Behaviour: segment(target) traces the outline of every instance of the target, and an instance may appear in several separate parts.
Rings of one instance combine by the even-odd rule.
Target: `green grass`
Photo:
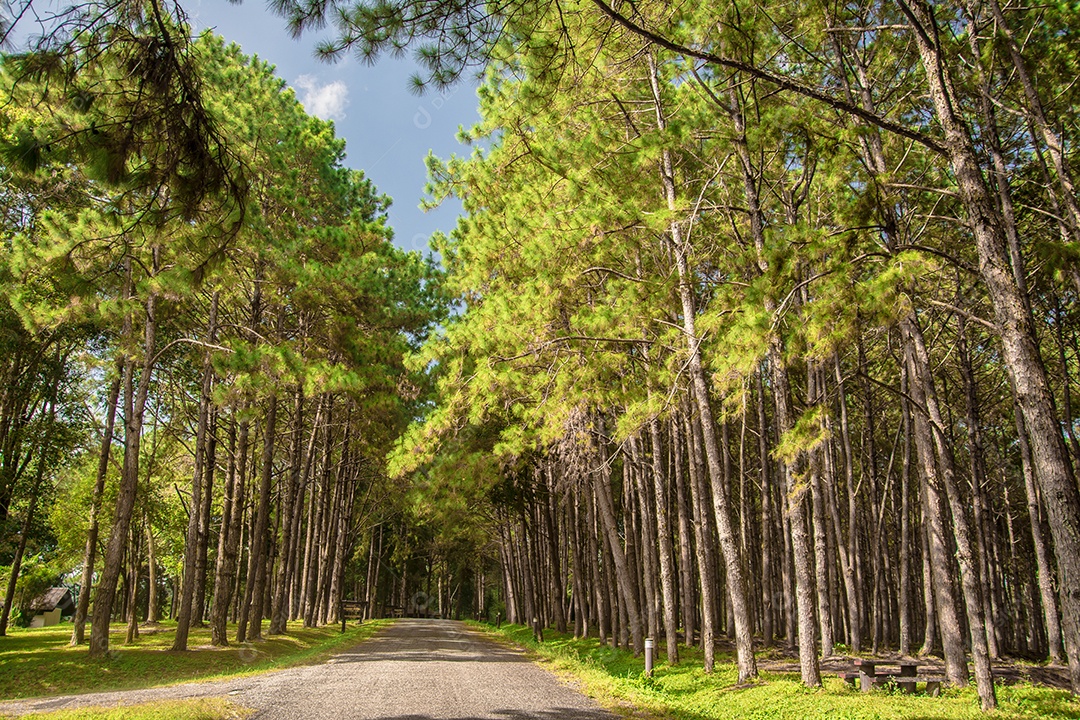
[[[1027,684],[997,687],[1000,708],[989,715],[981,712],[974,688],[946,689],[939,698],[878,690],[867,694],[858,692],[834,676],[826,676],[822,689],[803,688],[796,673],[762,673],[757,683],[735,688],[737,674],[731,657],[718,653],[715,673],[708,675],[701,670],[702,656],[700,650],[680,648],[681,662],[676,668],[665,664],[659,651],[652,679],[643,676],[644,662],[630,653],[601,646],[595,638],[574,640],[572,636],[544,630],[545,643],[537,644],[528,627],[505,625],[500,629],[474,622],[474,626],[525,647],[547,660],[555,672],[573,677],[584,692],[611,708],[640,718],[641,710],[653,717],[693,720],[721,719],[726,720],[988,720],[1080,720],[1080,700],[1066,692]]]
[[[99,691],[124,690],[172,684],[180,682],[250,674],[296,665],[320,662],[330,655],[366,638],[392,621],[378,620],[358,626],[352,623],[343,635],[339,626],[303,628],[301,623],[289,623],[287,635],[271,636],[261,642],[217,648],[210,646],[209,628],[192,628],[187,652],[170,651],[175,631],[175,623],[164,623],[154,629],[144,629],[141,636],[133,645],[124,645],[126,626],[117,622],[110,637],[110,653],[104,658],[89,658],[86,646],[68,647],[72,626],[68,624],[39,629],[13,629],[7,637],[0,637],[0,699],[4,700]]]
[[[240,707],[220,698],[202,698],[204,699],[173,701],[160,701],[152,703],[106,708],[89,707],[70,710],[63,710],[33,715],[34,720],[241,720],[251,715],[252,711]]]

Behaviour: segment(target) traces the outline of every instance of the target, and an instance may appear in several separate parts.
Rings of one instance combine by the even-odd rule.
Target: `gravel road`
[[[522,652],[501,646],[455,621],[404,619],[350,650],[333,657],[327,663],[272,672],[258,676],[135,691],[90,694],[0,704],[0,714],[20,714],[67,708],[152,702],[156,700],[223,696],[240,705],[255,709],[258,720],[421,720],[556,719],[611,720],[616,717],[533,663]]]

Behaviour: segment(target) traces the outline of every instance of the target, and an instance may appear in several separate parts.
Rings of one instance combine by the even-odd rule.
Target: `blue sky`
[[[389,215],[397,244],[409,250],[427,250],[427,240],[435,230],[451,231],[461,210],[456,200],[426,214],[418,208],[426,178],[424,159],[430,149],[443,158],[469,151],[455,141],[458,126],[469,126],[477,120],[475,84],[464,82],[440,94],[433,90],[419,97],[409,91],[409,77],[417,68],[410,58],[383,57],[373,66],[349,58],[330,64],[314,58],[315,36],[310,34],[294,41],[285,30],[285,21],[271,13],[260,0],[246,0],[237,6],[224,0],[190,0],[182,3],[196,32],[210,27],[227,40],[238,43],[247,55],[255,55],[275,65],[278,73],[294,90],[308,112],[334,121],[337,134],[346,140],[347,165],[364,171],[380,191],[394,199]]]

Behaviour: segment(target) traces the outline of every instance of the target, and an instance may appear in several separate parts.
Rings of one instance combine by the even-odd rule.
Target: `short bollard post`
[[[652,677],[653,671],[653,658],[654,640],[651,638],[645,638],[645,677]]]
[[[496,623],[497,629],[501,629],[501,612],[497,612],[496,615]]]

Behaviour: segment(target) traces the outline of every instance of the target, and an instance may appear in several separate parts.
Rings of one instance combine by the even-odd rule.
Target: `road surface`
[[[523,653],[500,645],[454,621],[403,619],[366,641],[320,665],[293,668],[250,677],[133,691],[87,694],[0,704],[0,715],[70,708],[152,702],[157,700],[223,696],[240,705],[257,710],[253,717],[259,720],[555,720],[559,719],[612,720],[612,715],[529,660]]]

